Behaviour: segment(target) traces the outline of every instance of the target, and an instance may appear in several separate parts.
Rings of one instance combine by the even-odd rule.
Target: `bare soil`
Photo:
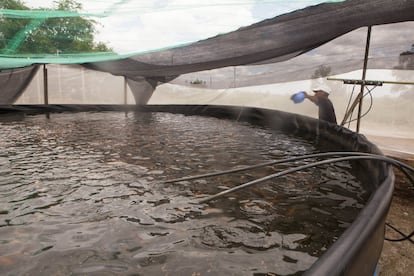
[[[414,229],[414,187],[405,175],[401,173],[398,169],[394,168],[395,177],[395,186],[393,198],[386,222],[395,227],[406,235],[410,234]],[[414,244],[409,241],[393,242],[385,240],[379,263],[379,275],[384,276],[410,276],[414,275]],[[386,228],[386,238],[397,239],[402,237],[388,226]],[[401,159],[403,158],[395,158],[414,168],[414,160],[411,158]],[[410,239],[414,240],[414,236]]]

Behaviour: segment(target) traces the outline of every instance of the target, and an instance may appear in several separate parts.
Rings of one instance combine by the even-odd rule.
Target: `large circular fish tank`
[[[223,106],[121,106],[59,105],[33,106],[3,106],[0,110],[0,238],[0,273],[4,275],[373,275],[382,249],[386,216],[392,197],[393,175],[390,167],[381,161],[369,160],[328,163],[271,179],[250,187],[207,201],[202,200],[241,184],[293,167],[317,161],[317,157],[270,165],[239,172],[187,180],[188,176],[228,170],[275,160],[329,151],[351,151],[380,154],[379,150],[364,137],[344,128],[299,115],[264,109]]]

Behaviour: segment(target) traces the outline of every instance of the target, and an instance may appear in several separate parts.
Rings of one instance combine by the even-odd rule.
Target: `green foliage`
[[[0,18],[0,52],[4,54],[49,54],[53,55],[92,52],[107,52],[112,51],[104,43],[94,43],[94,37],[96,33],[96,26],[97,22],[91,19],[87,19],[80,16],[73,16],[74,13],[80,12],[82,5],[74,0],[60,0],[54,2],[56,8],[52,9],[44,9],[44,18],[35,17],[31,18]],[[30,10],[19,0],[4,0],[0,5],[1,9],[22,10]],[[69,16],[61,17],[48,16],[48,12],[57,11],[66,11]],[[40,10],[33,10],[38,12]]]
[[[328,76],[330,74],[331,70],[332,69],[328,66],[322,65],[316,69],[311,77],[311,79],[314,79]]]
[[[54,1],[54,2],[57,6],[57,10],[75,11],[77,11],[81,10],[82,6],[81,4],[73,0],[61,0],[59,1]]]
[[[18,33],[22,29],[27,25],[30,20],[26,19],[21,19],[11,18],[11,19],[0,17],[0,49],[4,49],[7,47],[9,39]],[[0,4],[0,9],[26,10],[28,9],[21,1],[17,0],[3,0]]]
[[[13,9],[22,10],[27,9],[29,8],[25,7],[23,2],[19,0],[2,0],[0,3],[0,9]]]
[[[394,68],[396,69],[414,70],[414,52],[408,51],[401,53],[399,57],[399,65]]]
[[[414,43],[411,50],[405,51],[399,54],[399,61],[398,65],[394,67],[394,69],[401,70],[414,70]],[[406,99],[409,100],[413,100],[414,98],[414,85],[394,85],[394,90],[397,91],[402,91],[401,96],[401,97]],[[405,79],[400,78],[397,74],[394,75],[396,76],[398,81],[402,81],[403,82],[407,80]]]

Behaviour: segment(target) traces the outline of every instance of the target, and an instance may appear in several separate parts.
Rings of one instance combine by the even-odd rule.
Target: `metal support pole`
[[[366,46],[364,61],[364,65],[363,69],[362,80],[363,81],[365,81],[366,77],[366,73],[368,60],[369,50],[370,44],[371,30],[371,26],[368,27]],[[365,83],[364,82],[361,84],[361,88],[359,96],[359,100],[358,117],[356,129],[356,132],[359,133],[360,127],[361,116],[362,110],[363,96],[365,85]]]
[[[48,102],[48,77],[46,65],[45,63],[43,66],[43,76],[44,92],[44,104],[46,105],[50,104]]]
[[[361,89],[360,92],[351,106],[346,112],[341,124],[342,126],[345,125],[348,119],[352,114],[354,111],[355,107],[359,104],[358,113],[357,123],[357,127],[356,132],[359,132],[360,122],[361,118],[362,104],[362,100],[364,96],[365,80],[368,62],[369,42],[370,44],[371,36],[371,26],[369,26],[368,29],[367,38],[367,42],[365,46],[365,50],[364,65],[362,73],[362,80],[358,80],[357,84],[361,85]]]
[[[49,105],[49,95],[48,88],[47,75],[47,71],[46,64],[43,64],[43,87],[44,101],[46,106]],[[46,118],[49,119],[50,117],[49,112],[46,112]]]

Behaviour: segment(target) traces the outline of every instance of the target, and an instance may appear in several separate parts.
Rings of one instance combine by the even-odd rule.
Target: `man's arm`
[[[317,105],[318,103],[318,97],[315,95],[309,95],[309,94],[305,92],[304,95],[305,93],[305,98],[309,99],[311,101]]]

